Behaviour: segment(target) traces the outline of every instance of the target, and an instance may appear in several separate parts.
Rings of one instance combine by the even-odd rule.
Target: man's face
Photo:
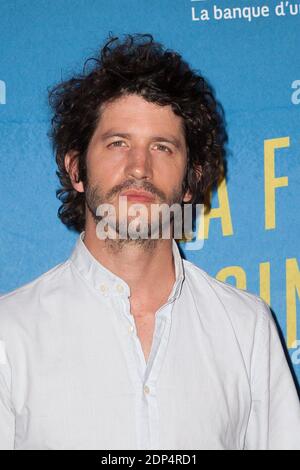
[[[114,205],[118,219],[119,196],[124,192],[133,189],[149,192],[152,197],[153,201],[141,200],[128,197],[127,202],[129,208],[131,204],[141,203],[150,208],[151,203],[160,204],[165,203],[170,206],[174,203],[181,203],[185,195],[182,192],[182,185],[185,174],[187,162],[187,152],[182,118],[174,114],[171,106],[161,106],[148,102],[138,95],[127,95],[105,104],[101,111],[101,117],[97,128],[90,142],[87,153],[87,182],[85,189],[86,204],[93,218],[97,221],[96,213],[97,207],[101,204],[108,203]]]

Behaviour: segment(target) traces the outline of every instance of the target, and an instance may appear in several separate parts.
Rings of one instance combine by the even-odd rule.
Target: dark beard
[[[162,239],[163,230],[162,219],[162,214],[159,215],[159,225],[157,228],[158,234],[158,238],[151,238],[151,223],[148,223],[148,233],[147,238],[131,238],[127,230],[127,237],[124,239],[119,237],[120,235],[120,221],[117,217],[115,228],[117,237],[113,239],[109,237],[105,239],[106,247],[114,252],[122,250],[123,247],[131,245],[138,246],[147,251],[152,251]],[[86,205],[91,214],[96,225],[103,219],[103,216],[97,214],[97,209],[99,205],[112,203],[111,202],[114,196],[122,191],[133,187],[137,188],[133,181],[129,181],[122,185],[118,185],[105,195],[101,191],[96,185],[90,185],[89,181],[87,181],[85,187],[85,199]],[[160,191],[153,187],[151,183],[144,182],[142,187],[137,187],[158,196],[159,200],[155,203],[160,204],[166,204],[170,207],[174,204],[182,204],[183,192],[183,187],[177,188],[174,189],[170,198],[168,199],[163,192]],[[170,236],[173,238],[174,213],[173,210],[170,214]]]

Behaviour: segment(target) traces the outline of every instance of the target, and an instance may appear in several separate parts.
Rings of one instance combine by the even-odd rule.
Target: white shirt
[[[55,267],[30,283],[0,298],[0,449],[44,450],[49,449],[138,450],[257,449],[300,449],[300,407],[296,391],[269,307],[261,298],[217,280],[195,265],[181,258],[177,244],[173,239],[173,252],[176,270],[176,281],[167,303],[157,311],[154,336],[149,359],[146,364],[133,317],[130,312],[129,286],[97,261],[84,244],[82,231],[69,259]]]

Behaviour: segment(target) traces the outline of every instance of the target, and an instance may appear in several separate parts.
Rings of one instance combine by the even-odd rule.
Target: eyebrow
[[[173,145],[178,149],[182,149],[182,145],[179,139],[174,136],[151,136],[151,140],[158,142],[165,142],[169,143]],[[108,131],[106,132],[101,134],[100,137],[103,140],[113,137],[120,137],[129,139],[133,136],[131,134],[114,131]]]

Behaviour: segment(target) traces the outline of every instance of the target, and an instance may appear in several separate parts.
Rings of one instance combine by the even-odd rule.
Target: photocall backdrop
[[[85,59],[95,54],[109,34],[150,33],[169,48],[179,51],[189,63],[209,80],[225,110],[229,137],[227,178],[213,195],[211,213],[207,216],[203,250],[183,250],[187,258],[218,279],[262,296],[271,307],[281,327],[296,374],[300,380],[300,270],[299,247],[300,218],[299,213],[300,147],[300,68],[299,51],[300,29],[300,1],[254,0],[56,0],[0,0],[0,156],[1,162],[0,209],[0,295],[8,292],[34,279],[69,256],[78,236],[64,227],[56,216],[59,203],[54,194],[59,184],[55,174],[56,167],[47,134],[50,122],[50,112],[47,105],[47,88],[81,70]]]

